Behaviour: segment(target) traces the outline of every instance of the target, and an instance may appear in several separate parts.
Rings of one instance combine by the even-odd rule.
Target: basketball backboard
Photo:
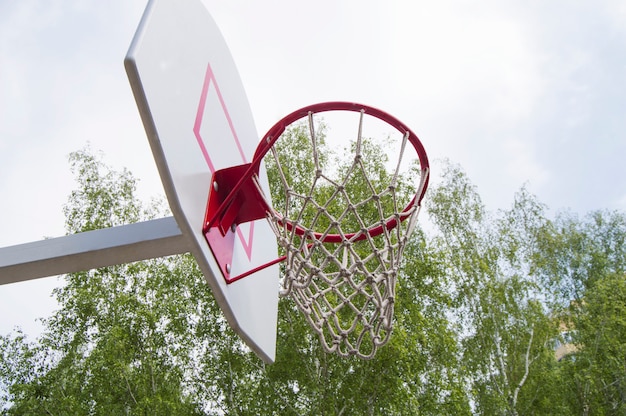
[[[278,297],[278,266],[271,266],[247,278],[228,284],[214,257],[202,231],[212,174],[217,170],[251,161],[259,139],[245,92],[229,50],[217,26],[200,0],[150,0],[126,57],[125,66],[171,209],[182,232],[190,241],[191,250],[229,323],[255,353],[267,362],[273,362],[275,355]],[[265,220],[240,225],[232,231],[233,247],[231,273],[236,275],[277,258],[276,237]],[[266,174],[261,170],[260,180],[265,194],[270,195]]]

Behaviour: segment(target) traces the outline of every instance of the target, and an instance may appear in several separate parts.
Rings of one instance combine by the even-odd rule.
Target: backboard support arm
[[[209,192],[204,223],[202,231],[227,285],[253,273],[277,263],[273,261],[261,267],[256,267],[251,271],[235,277],[231,275],[231,269],[236,227],[240,224],[265,218],[268,210],[270,209],[255,182],[258,170],[260,159],[247,164],[240,165],[216,171],[213,175]]]
[[[90,231],[28,243],[0,248],[0,285],[92,269],[177,254],[190,252],[188,239],[184,237],[173,216],[159,219]]]

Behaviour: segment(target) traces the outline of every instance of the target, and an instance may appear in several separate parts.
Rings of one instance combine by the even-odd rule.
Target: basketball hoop
[[[348,102],[326,102],[305,107],[290,114],[274,125],[262,139],[251,163],[215,172],[213,184],[220,184],[210,191],[204,233],[218,262],[230,229],[244,222],[266,217],[285,255],[271,264],[284,260],[285,273],[280,294],[293,299],[319,337],[325,350],[344,356],[373,357],[377,349],[388,341],[392,331],[396,281],[404,248],[413,230],[429,180],[429,165],[426,153],[417,136],[407,127],[393,116],[372,107]],[[343,171],[337,171],[337,165],[325,166],[318,114],[325,118],[338,113],[358,122],[354,140],[349,146],[352,155],[344,160]],[[277,143],[288,128],[300,125],[304,119],[309,140],[305,151],[307,168],[297,174],[309,178],[303,183],[293,183],[291,173],[281,159]],[[397,160],[392,164],[376,159],[374,169],[366,164],[372,137],[365,136],[364,129],[371,125],[381,126],[399,137]],[[265,164],[277,175],[270,185],[273,195],[280,190],[280,196],[274,199],[274,207],[257,182],[260,164],[265,157]],[[417,176],[409,188],[403,179],[406,159],[415,159],[411,172]],[[231,278],[227,260],[222,260],[221,268],[228,283],[254,273],[258,268],[242,275]],[[417,157],[405,157],[414,151]]]

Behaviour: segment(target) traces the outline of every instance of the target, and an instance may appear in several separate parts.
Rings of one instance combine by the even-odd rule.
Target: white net
[[[416,194],[421,196],[429,170],[413,166],[412,173],[420,175],[407,182],[401,172],[407,147],[408,133],[402,134],[396,161],[389,165],[387,148],[382,155],[363,132],[365,114],[361,112],[358,116],[358,132],[354,141],[343,152],[342,163],[329,163],[324,152],[328,150],[324,124],[315,124],[311,113],[307,122],[290,139],[294,148],[280,151],[273,147],[265,162],[273,178],[273,194],[275,211],[268,213],[268,220],[286,257],[281,295],[291,297],[319,336],[325,350],[344,356],[373,357],[378,347],[387,343],[392,332],[396,282],[403,250],[414,226],[419,209],[418,204],[409,204]],[[279,188],[282,194],[278,199],[274,195]]]

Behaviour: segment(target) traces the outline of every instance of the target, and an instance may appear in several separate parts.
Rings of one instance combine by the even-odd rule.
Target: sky
[[[554,212],[568,210],[581,215],[597,209],[626,210],[626,165],[622,160],[626,152],[626,3],[620,0],[509,0],[406,1],[322,0],[307,4],[285,0],[247,1],[204,0],[207,7],[221,29],[240,72],[260,136],[281,117],[307,104],[335,100],[359,102],[383,109],[409,125],[421,139],[429,155],[434,176],[444,158],[462,166],[490,211],[510,207],[515,192],[524,185]],[[74,185],[67,155],[87,146],[104,155],[105,162],[118,169],[126,167],[140,180],[139,191],[143,199],[164,194],[122,63],[147,0],[38,0],[20,1],[0,0],[0,233],[0,247],[65,235],[62,208]],[[0,335],[18,326],[34,336],[42,329],[38,318],[48,317],[56,306],[50,292],[60,281],[54,277],[0,286]]]

